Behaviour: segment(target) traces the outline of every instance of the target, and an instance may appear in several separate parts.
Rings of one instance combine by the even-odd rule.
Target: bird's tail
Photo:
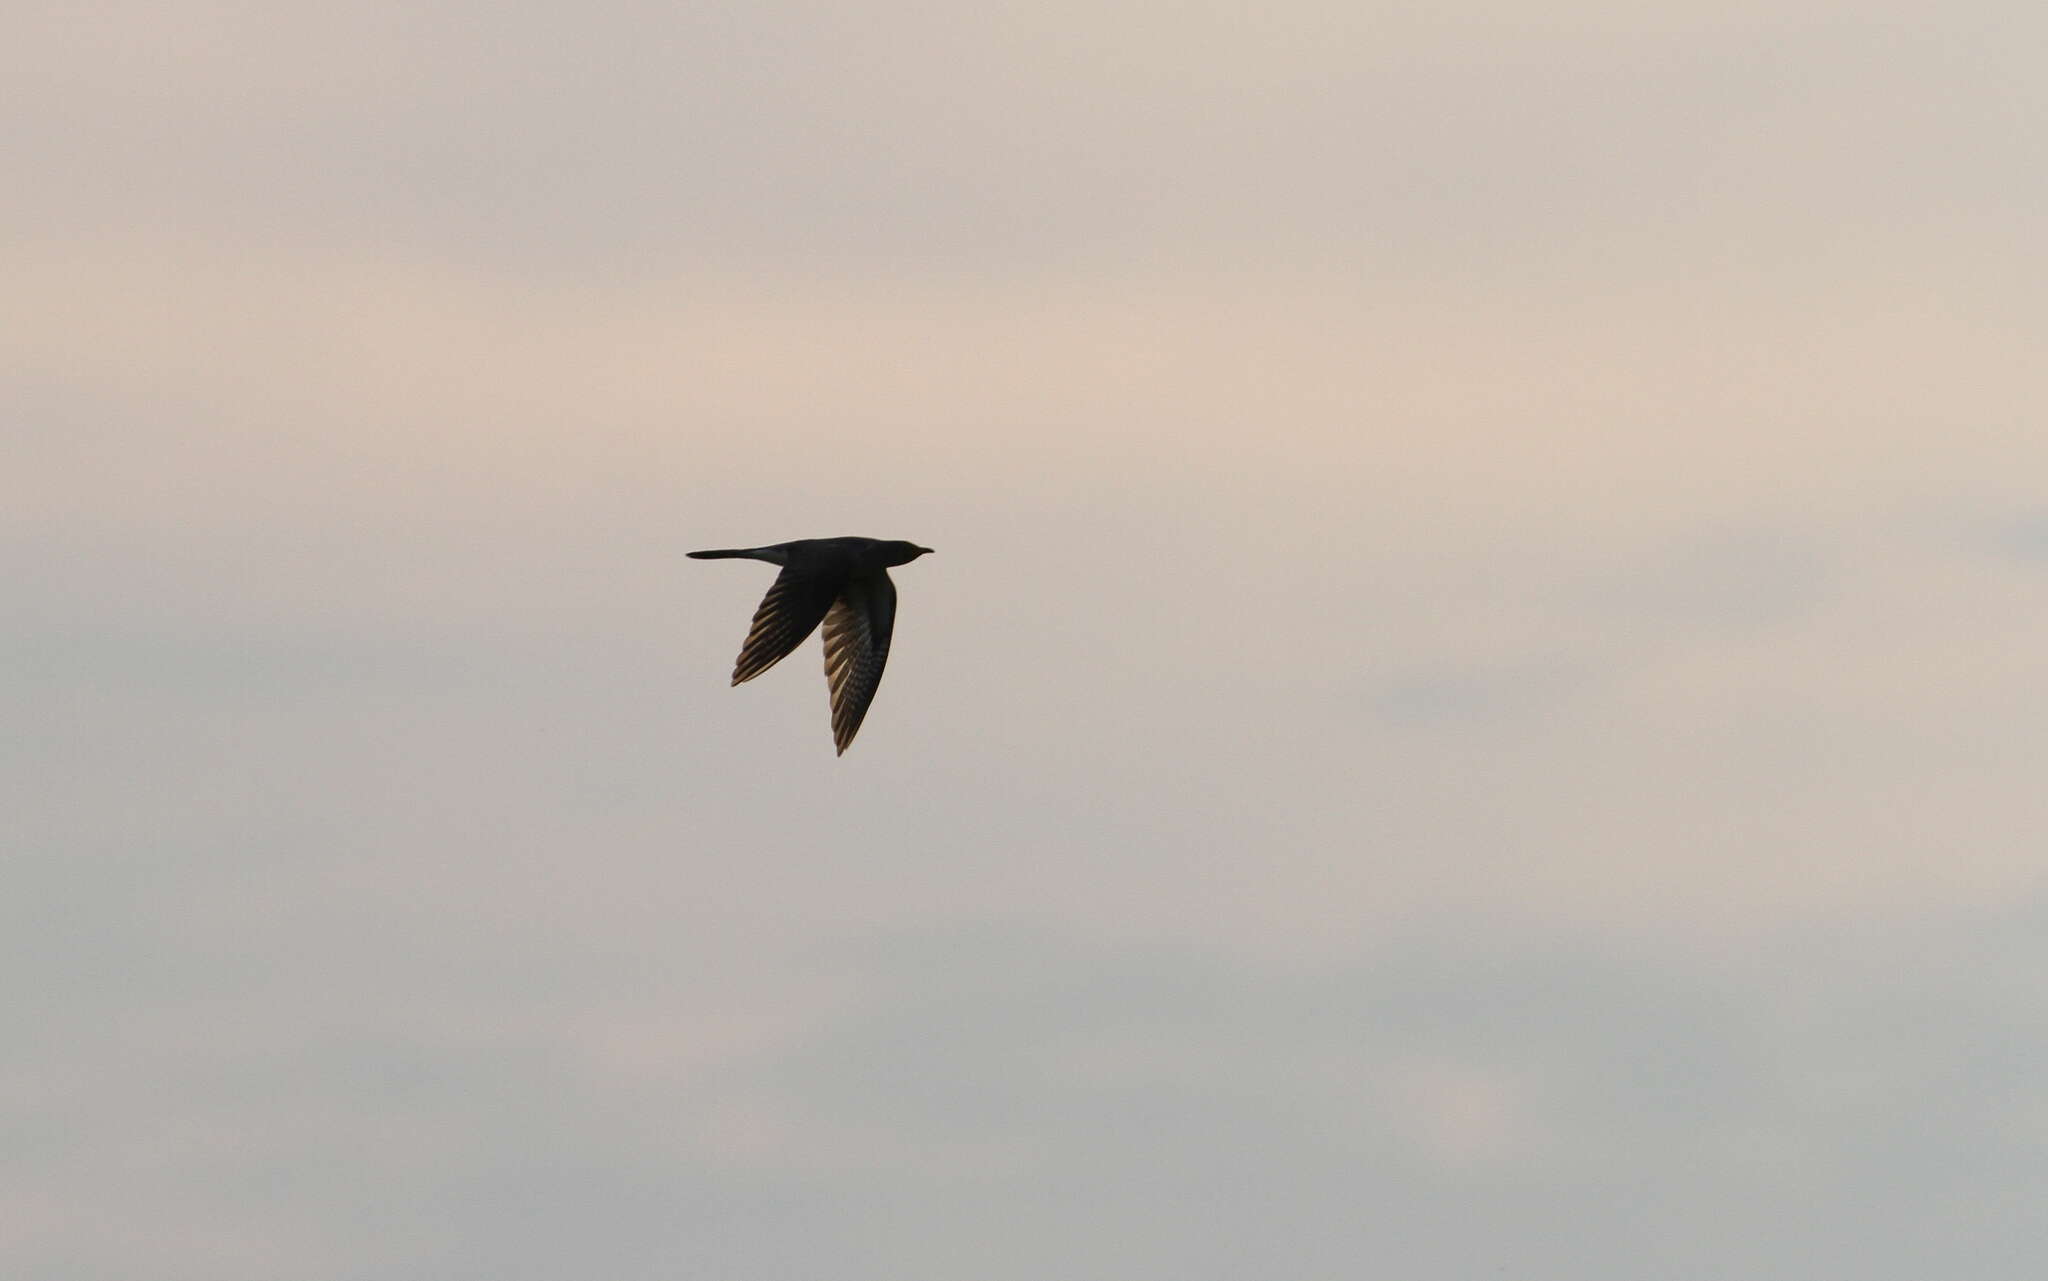
[[[688,552],[689,557],[699,559],[726,559],[735,558],[756,559],[779,565],[786,564],[786,551],[780,546],[766,546],[757,548],[737,549],[713,549]]]

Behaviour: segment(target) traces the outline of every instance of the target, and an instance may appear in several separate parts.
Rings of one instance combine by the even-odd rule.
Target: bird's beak
[[[917,550],[924,554],[929,554],[933,553],[934,549],[926,547],[921,547]]]

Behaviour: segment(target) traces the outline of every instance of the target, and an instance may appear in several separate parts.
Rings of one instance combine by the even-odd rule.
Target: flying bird
[[[747,558],[782,567],[758,608],[733,669],[732,684],[737,685],[763,673],[790,653],[823,623],[825,666],[830,692],[833,736],[838,754],[843,754],[858,730],[877,689],[888,656],[896,609],[896,590],[887,573],[888,567],[905,564],[933,550],[905,541],[846,537],[795,541],[752,548],[693,551],[687,555],[700,559]]]

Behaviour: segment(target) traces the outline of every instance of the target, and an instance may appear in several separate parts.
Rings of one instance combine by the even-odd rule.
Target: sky
[[[25,3],[10,11],[0,137],[14,179],[0,208],[0,937],[0,1272],[57,1281],[1218,1278],[1607,1281],[2033,1278],[2048,1247],[2048,1004],[2048,481],[2048,199],[2038,6],[1732,0],[1264,4],[360,3]],[[843,533],[913,540],[890,670],[856,745],[835,759],[816,644],[739,690],[726,678],[768,570],[683,552]]]

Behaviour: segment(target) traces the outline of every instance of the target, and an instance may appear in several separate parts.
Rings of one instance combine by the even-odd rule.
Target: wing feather
[[[759,605],[732,672],[733,686],[758,676],[784,658],[815,630],[834,601],[832,583],[785,568],[778,576]]]
[[[823,629],[825,667],[831,698],[833,735],[837,752],[843,754],[859,729],[881,679],[891,643],[897,594],[885,571],[853,578],[844,586],[825,614]]]

